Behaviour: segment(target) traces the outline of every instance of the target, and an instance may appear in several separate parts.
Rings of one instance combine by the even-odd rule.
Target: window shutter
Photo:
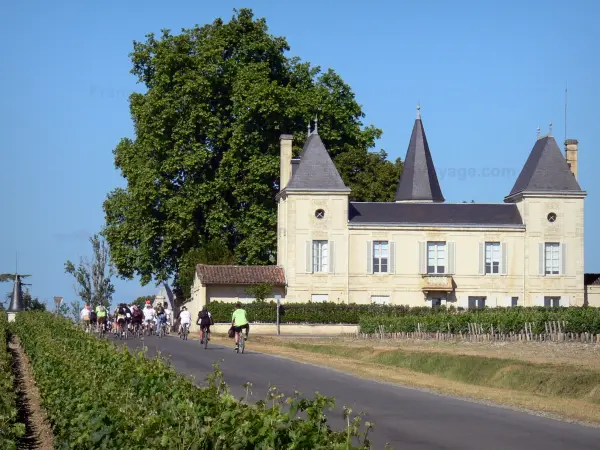
[[[544,244],[545,243],[539,243],[539,275],[544,275],[545,273]]]
[[[455,242],[451,241],[447,243],[448,250],[447,257],[448,255],[447,269],[446,269],[448,274],[454,274],[455,272]]]
[[[493,296],[487,296],[485,299],[485,306],[490,308],[494,308],[500,305],[497,304],[497,297]]]
[[[504,299],[504,306],[507,307],[511,307],[512,305],[512,297],[510,296],[505,296]]]
[[[313,261],[312,242],[310,241],[306,241],[306,273],[312,273],[313,271]]]
[[[393,274],[395,271],[396,256],[395,251],[395,242],[390,240],[389,245],[389,273]]]
[[[569,307],[570,305],[570,296],[561,296],[559,302],[560,306],[563,307]]]
[[[507,253],[507,243],[502,241],[501,246],[501,274],[503,275],[507,275],[508,254]]]
[[[484,275],[485,273],[485,243],[480,241],[479,246],[479,275]]]
[[[567,275],[567,245],[568,244],[564,243],[561,246],[561,275]]]
[[[334,241],[329,241],[328,244],[328,252],[329,262],[328,260],[329,266],[329,273],[335,273],[335,245]]]
[[[535,299],[535,306],[544,306],[544,296],[536,296]]]
[[[419,269],[421,274],[426,274],[427,272],[427,243],[425,242],[420,242],[418,243],[419,247]]]
[[[468,309],[468,296],[459,296],[458,299],[458,307],[461,307],[465,309]]]
[[[372,274],[373,272],[373,245],[372,241],[367,241],[367,274]]]

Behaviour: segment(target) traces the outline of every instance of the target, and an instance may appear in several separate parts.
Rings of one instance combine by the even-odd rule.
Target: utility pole
[[[277,328],[277,335],[280,336],[280,307],[281,295],[275,295],[276,302],[277,306],[276,320]]]

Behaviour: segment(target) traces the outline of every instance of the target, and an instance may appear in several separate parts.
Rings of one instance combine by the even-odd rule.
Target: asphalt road
[[[175,336],[161,339],[150,337],[144,340],[150,355],[160,352],[171,359],[175,368],[182,373],[194,376],[200,385],[212,368],[212,364],[220,360],[225,379],[236,396],[242,396],[245,392],[242,385],[250,380],[255,400],[264,399],[269,386],[277,386],[281,392],[291,396],[296,390],[310,398],[315,391],[336,398],[336,406],[350,406],[354,411],[365,411],[367,420],[375,422],[375,431],[370,437],[375,449],[382,449],[387,441],[396,449],[420,449],[493,450],[504,449],[517,450],[600,449],[600,429],[558,421],[525,413],[444,396],[409,388],[366,380],[329,369],[301,363],[252,351],[251,337],[244,355],[237,355],[231,348],[211,344],[205,351],[196,340],[182,341]],[[341,412],[335,409],[329,416],[332,427],[342,427]],[[132,348],[140,345],[140,340],[128,340],[127,345]]]

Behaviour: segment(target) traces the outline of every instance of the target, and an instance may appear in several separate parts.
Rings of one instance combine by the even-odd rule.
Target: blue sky
[[[104,219],[101,205],[108,191],[124,183],[113,165],[112,150],[122,137],[134,136],[128,108],[128,94],[140,88],[129,71],[132,42],[163,28],[179,29],[231,17],[233,8],[249,7],[268,22],[272,34],[286,36],[293,54],[324,68],[333,68],[351,85],[366,114],[365,122],[385,130],[377,146],[386,150],[391,158],[404,157],[414,119],[416,102],[420,100],[424,124],[446,201],[501,202],[510,190],[535,141],[537,126],[546,134],[550,120],[559,143],[564,139],[564,83],[569,82],[568,136],[580,140],[579,182],[588,193],[586,204],[585,271],[600,272],[600,240],[595,233],[600,216],[600,180],[593,164],[600,139],[600,51],[600,3],[593,1],[376,1],[306,0],[302,2],[262,1],[247,2],[213,1],[38,1],[4,2],[0,9],[0,25],[5,34],[0,70],[0,151],[2,155],[0,249],[0,272],[14,270],[15,253],[19,252],[20,270],[34,274],[32,292],[45,301],[58,294],[73,301],[72,280],[62,272],[64,262],[90,253],[87,237],[101,229]],[[117,281],[116,301],[156,292],[154,285],[142,287],[137,281]]]

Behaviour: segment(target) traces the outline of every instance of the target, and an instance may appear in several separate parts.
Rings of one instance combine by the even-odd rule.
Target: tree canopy
[[[177,36],[165,29],[159,37],[149,33],[144,42],[133,42],[132,71],[146,91],[130,95],[130,109],[135,131],[135,139],[123,138],[114,150],[115,165],[127,182],[126,187],[113,190],[104,202],[106,223],[103,233],[109,243],[112,260],[121,276],[129,278],[139,274],[142,283],[165,281],[174,276],[176,287],[183,284],[179,279],[180,266],[212,261],[190,261],[190,256],[208,242],[218,241],[224,248],[230,249],[238,264],[266,264],[273,262],[276,249],[276,195],[279,189],[279,136],[283,133],[294,135],[294,154],[298,155],[306,137],[308,122],[318,114],[320,134],[345,182],[352,190],[351,199],[366,201],[391,201],[402,170],[401,161],[388,162],[384,151],[370,152],[383,131],[363,124],[364,113],[349,85],[333,70],[323,70],[288,54],[289,46],[284,37],[270,36],[265,19],[256,19],[250,9],[240,9],[227,24],[220,18],[210,24],[182,30]]]
[[[115,289],[111,279],[114,275],[114,268],[110,260],[109,251],[106,241],[96,234],[88,239],[92,245],[93,257],[91,261],[87,258],[80,258],[80,262],[77,267],[69,260],[65,262],[65,273],[71,274],[75,279],[74,291],[81,299],[85,304],[89,304],[93,308],[101,304],[108,308],[110,305]]]

